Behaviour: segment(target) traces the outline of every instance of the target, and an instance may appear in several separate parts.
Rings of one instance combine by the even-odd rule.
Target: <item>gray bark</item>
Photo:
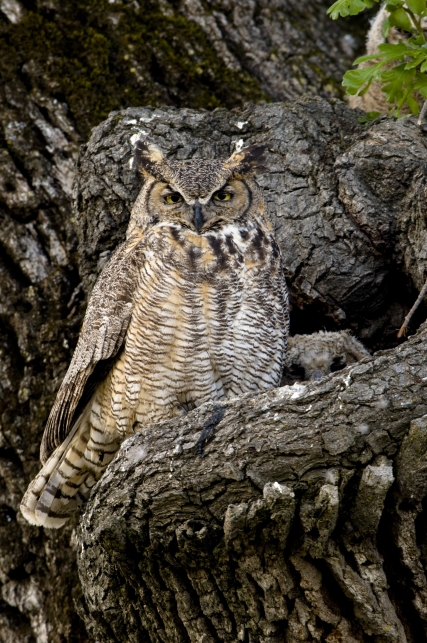
[[[330,1],[270,2],[237,3],[148,2],[142,7],[135,3],[62,3],[58,1],[0,0],[0,507],[0,640],[9,643],[81,643],[89,638],[72,602],[81,592],[76,569],[76,523],[60,532],[44,532],[26,524],[18,512],[20,498],[39,467],[38,451],[44,424],[70,359],[93,282],[111,250],[123,236],[130,205],[138,189],[138,179],[127,164],[130,156],[129,137],[142,128],[169,151],[189,156],[228,153],[234,140],[269,140],[271,173],[261,177],[273,215],[275,211],[293,299],[293,331],[351,327],[373,349],[395,345],[395,331],[412,303],[423,278],[425,137],[412,123],[377,123],[371,130],[360,127],[355,114],[339,103],[316,102],[243,109],[245,101],[294,99],[306,92],[328,98],[340,95],[341,76],[363,45],[363,21],[330,21],[323,14]],[[238,107],[241,112],[160,110],[152,122],[125,123],[135,116],[119,112],[96,132],[81,157],[81,175],[74,214],[71,205],[71,191],[80,144],[111,109],[147,104],[197,108]],[[426,310],[421,308],[413,328],[425,317]]]

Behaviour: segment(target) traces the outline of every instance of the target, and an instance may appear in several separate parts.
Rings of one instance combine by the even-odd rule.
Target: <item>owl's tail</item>
[[[42,469],[30,484],[22,500],[20,509],[27,521],[34,525],[50,528],[58,528],[64,525],[79,506],[85,503],[89,496],[92,488],[101,477],[105,469],[111,461],[119,447],[119,443],[112,436],[100,432],[93,435],[94,429],[89,426],[83,414],[78,420],[67,438],[53,453]]]

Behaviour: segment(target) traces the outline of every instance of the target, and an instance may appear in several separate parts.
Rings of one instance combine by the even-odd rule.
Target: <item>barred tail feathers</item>
[[[93,428],[88,425],[87,419],[84,413],[76,423],[66,440],[56,449],[39,473],[30,484],[21,503],[21,512],[30,524],[51,528],[58,528],[63,526],[79,506],[87,500],[91,490],[115,455],[119,445],[113,436],[103,433],[98,436],[98,432],[93,436]]]

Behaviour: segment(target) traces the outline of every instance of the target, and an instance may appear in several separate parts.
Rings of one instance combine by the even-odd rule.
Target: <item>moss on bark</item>
[[[0,68],[4,80],[10,82],[19,75],[37,77],[41,89],[69,104],[79,130],[84,136],[113,110],[144,104],[190,105],[195,108],[213,109],[218,106],[233,107],[249,101],[269,100],[258,81],[243,70],[233,70],[226,66],[208,42],[201,28],[188,20],[171,5],[168,12],[162,13],[157,3],[146,2],[138,9],[127,3],[110,4],[105,0],[89,0],[70,3],[54,12],[50,9],[27,12],[21,22],[4,26],[0,48]]]

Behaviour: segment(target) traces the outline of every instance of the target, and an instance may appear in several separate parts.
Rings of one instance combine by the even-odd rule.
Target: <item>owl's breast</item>
[[[280,264],[280,255],[274,242],[260,227],[227,226],[216,232],[200,235],[171,226],[165,226],[146,240],[146,260],[142,263],[134,300],[134,308],[125,343],[124,355],[127,403],[141,409],[147,400],[157,400],[161,408],[173,404],[191,408],[210,399],[219,399],[249,391],[258,391],[278,384],[282,368],[287,329],[287,305],[285,285]]]

